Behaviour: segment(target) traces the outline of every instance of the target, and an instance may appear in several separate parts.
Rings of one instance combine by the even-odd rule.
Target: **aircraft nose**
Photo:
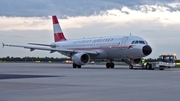
[[[148,45],[147,45],[142,48],[143,54],[147,56],[147,55],[151,54],[152,50],[152,48]]]

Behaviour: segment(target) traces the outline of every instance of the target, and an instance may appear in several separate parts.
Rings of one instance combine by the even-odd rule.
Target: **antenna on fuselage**
[[[131,37],[131,32],[130,35]]]

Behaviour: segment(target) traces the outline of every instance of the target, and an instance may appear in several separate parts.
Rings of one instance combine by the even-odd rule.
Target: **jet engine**
[[[87,64],[90,60],[90,56],[88,54],[82,53],[77,53],[75,54],[71,57],[73,62],[74,63],[78,65],[83,65]]]

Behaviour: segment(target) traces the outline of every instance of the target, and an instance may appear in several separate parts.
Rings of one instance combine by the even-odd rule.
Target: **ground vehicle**
[[[158,59],[156,60],[158,61],[152,62],[147,62],[136,64],[134,64],[134,68],[150,69],[155,69],[164,70],[166,68],[170,68],[175,67],[176,54],[163,54],[161,55],[160,55]]]

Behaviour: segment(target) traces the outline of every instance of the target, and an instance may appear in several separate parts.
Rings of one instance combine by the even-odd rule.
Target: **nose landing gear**
[[[129,69],[134,69],[133,66],[134,65],[129,65]]]
[[[114,68],[115,64],[111,61],[113,61],[111,58],[110,62],[106,63],[106,68]]]
[[[106,68],[114,68],[114,63],[106,63]]]

